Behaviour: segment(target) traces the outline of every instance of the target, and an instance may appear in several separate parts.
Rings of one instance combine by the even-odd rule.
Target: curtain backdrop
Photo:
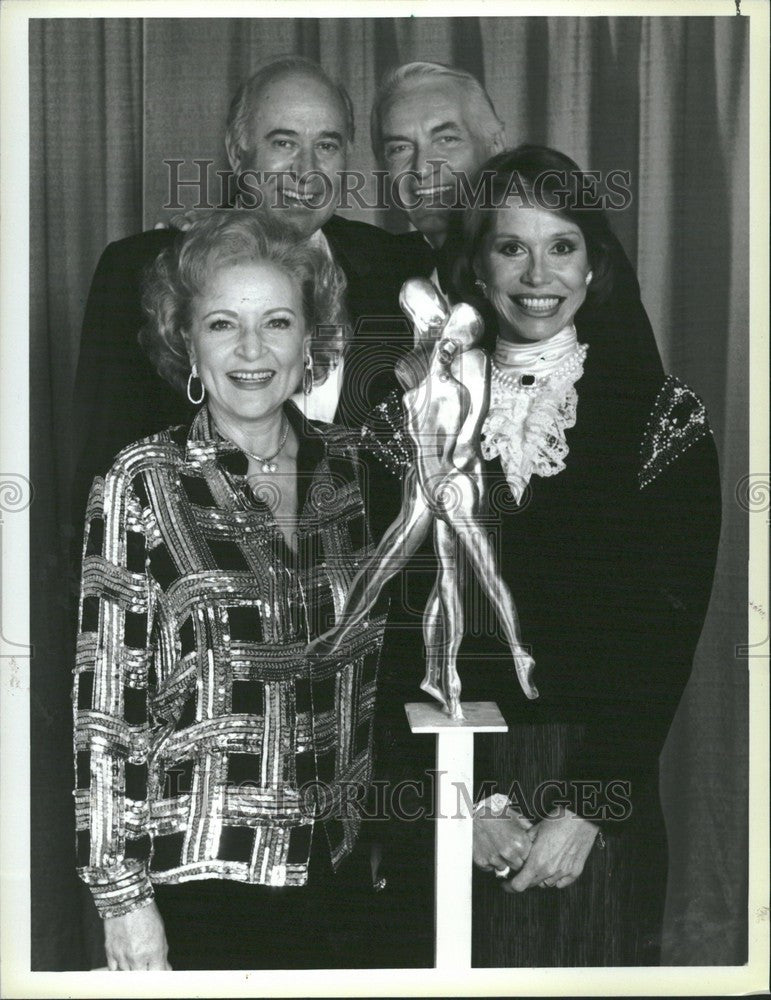
[[[739,964],[746,960],[747,776],[747,663],[735,650],[746,641],[747,515],[734,497],[737,484],[747,471],[748,411],[748,18],[718,18],[174,19],[43,19],[30,23],[31,303],[30,357],[31,465],[36,494],[32,510],[32,876],[32,969],[46,970],[88,967],[103,961],[93,943],[93,919],[73,873],[73,846],[70,689],[73,652],[71,609],[74,581],[67,573],[64,500],[70,476],[69,415],[83,309],[93,269],[106,243],[146,228],[166,215],[167,159],[183,159],[190,177],[194,157],[226,167],[222,142],[228,102],[241,81],[263,62],[290,51],[314,58],[346,85],[353,98],[358,128],[350,166],[367,170],[375,165],[368,144],[368,116],[377,81],[387,67],[417,59],[452,63],[476,74],[487,85],[511,142],[545,142],[566,152],[584,168],[630,170],[634,201],[611,220],[638,271],[643,295],[667,368],[699,391],[708,405],[721,460],[724,500],[723,535],[711,608],[689,684],[662,757],[662,794],[671,838],[665,957],[666,964]],[[349,212],[351,216],[395,228],[401,223],[392,213]]]

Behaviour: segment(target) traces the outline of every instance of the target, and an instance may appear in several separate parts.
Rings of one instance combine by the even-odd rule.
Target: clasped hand
[[[530,820],[514,809],[504,795],[494,795],[478,806],[474,814],[473,851],[473,862],[484,871],[499,871],[507,869],[517,872],[522,868],[530,853],[534,836],[534,827]]]
[[[564,888],[573,883],[582,872],[598,831],[598,826],[561,807],[534,825],[507,802],[503,809],[494,805],[475,813],[473,858],[475,865],[487,871],[511,869],[517,875],[502,881],[502,888],[508,892],[521,892],[533,886]]]

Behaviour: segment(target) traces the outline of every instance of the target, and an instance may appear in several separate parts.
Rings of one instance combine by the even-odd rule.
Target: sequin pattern
[[[645,489],[671,464],[687,451],[690,447],[711,432],[706,409],[700,397],[675,376],[668,376],[659,392],[645,430],[641,447],[641,466],[638,476],[640,490]]]
[[[297,556],[288,550],[267,506],[252,499],[243,477],[232,471],[244,457],[230,444],[214,438],[204,408],[187,434],[167,431],[123,450],[106,477],[96,479],[88,501],[74,686],[75,807],[79,874],[90,887],[103,917],[127,913],[152,897],[152,884],[210,877],[273,885],[305,885],[313,836],[324,835],[334,867],[352,850],[360,824],[351,789],[362,795],[370,779],[372,719],[385,614],[375,613],[335,657],[311,661],[306,655],[307,642],[333,624],[354,574],[371,550],[353,451],[347,439],[317,429],[309,486],[299,523]]]
[[[358,444],[359,450],[371,453],[389,472],[400,476],[412,461],[413,456],[409,439],[404,430],[404,416],[400,393],[394,389],[369,413],[360,431]]]

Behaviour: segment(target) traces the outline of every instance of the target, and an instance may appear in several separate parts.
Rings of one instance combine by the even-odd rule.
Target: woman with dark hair
[[[525,146],[495,156],[482,169],[492,176],[493,205],[471,207],[463,218],[464,252],[457,269],[464,299],[486,308],[492,323],[491,405],[481,433],[493,522],[499,537],[499,566],[517,604],[523,641],[534,658],[538,699],[530,702],[521,694],[504,644],[466,636],[461,657],[485,661],[464,672],[463,699],[496,698],[511,728],[506,736],[478,736],[475,774],[484,791],[476,808],[474,859],[480,870],[475,879],[475,964],[483,966],[657,965],[667,872],[667,844],[658,791],[658,758],[689,673],[710,596],[720,521],[720,492],[715,448],[703,403],[685,384],[664,374],[648,324],[614,311],[616,244],[604,213],[592,206],[575,162],[550,148]]]
[[[126,447],[92,487],[87,507],[74,690],[78,867],[103,919],[109,969],[230,969],[342,967],[365,963],[374,935],[367,922],[372,892],[369,859],[356,849],[361,816],[355,808],[370,782],[372,717],[384,616],[375,611],[339,656],[309,660],[306,646],[336,619],[351,579],[370,546],[359,463],[348,438],[331,426],[307,422],[290,399],[322,377],[327,355],[339,344],[319,339],[320,331],[342,330],[344,277],[327,255],[253,212],[223,211],[195,224],[156,260],[146,286],[144,344],[162,374],[200,407],[190,427],[174,427]]]

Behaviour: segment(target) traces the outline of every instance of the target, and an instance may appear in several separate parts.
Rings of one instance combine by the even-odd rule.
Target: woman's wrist
[[[155,896],[154,895],[144,896],[121,907],[112,908],[108,911],[101,912],[100,914],[104,922],[122,918],[139,910],[155,904]]]
[[[83,881],[88,885],[98,913],[103,919],[123,915],[148,905],[154,898],[154,891],[147,870],[147,863],[131,862],[123,866],[111,869],[85,868],[78,869],[78,873]]]

